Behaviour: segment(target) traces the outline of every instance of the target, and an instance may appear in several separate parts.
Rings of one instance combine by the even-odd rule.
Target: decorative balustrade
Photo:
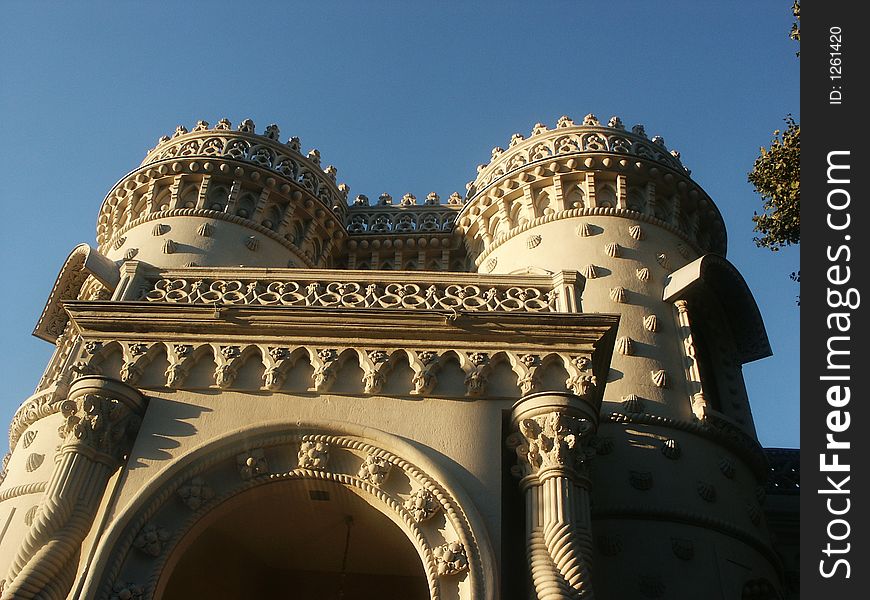
[[[441,205],[431,206],[425,205],[401,206],[351,207],[347,216],[347,229],[350,234],[385,233],[427,233],[448,232],[452,231],[455,219],[462,205]]]
[[[569,284],[573,289],[576,279],[571,274],[559,273],[553,276],[487,276],[453,273],[441,275],[427,272],[426,279],[412,280],[406,273],[370,272],[321,272],[297,270],[222,270],[192,268],[175,271],[156,271],[146,275],[140,286],[126,299],[165,303],[317,307],[520,312],[574,312],[573,299],[579,295],[574,289],[560,293],[560,289]]]

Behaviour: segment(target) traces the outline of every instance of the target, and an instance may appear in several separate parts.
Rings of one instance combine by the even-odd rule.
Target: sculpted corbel
[[[167,385],[170,388],[177,388],[181,386],[188,373],[192,363],[192,358],[194,351],[192,344],[176,343],[167,345],[167,359],[169,364],[165,372]]]
[[[474,397],[483,395],[485,391],[489,373],[489,366],[490,358],[488,354],[483,352],[471,352],[466,355],[467,359],[461,365],[466,374],[465,381],[466,391],[466,395]]]
[[[564,362],[568,375],[566,382],[566,387],[579,397],[591,399],[594,395],[597,388],[597,378],[592,372],[591,367],[592,363],[591,358],[585,355],[580,355],[569,358],[571,359]]]
[[[517,383],[522,394],[527,395],[538,391],[540,383],[538,372],[541,362],[540,356],[536,354],[524,353],[520,354],[510,353],[509,357],[513,371],[517,374]]]
[[[148,360],[147,356],[149,348],[147,344],[140,342],[126,342],[122,344],[123,352],[123,363],[119,373],[121,381],[130,385],[135,385],[141,377]]]
[[[334,382],[338,365],[339,355],[336,349],[325,348],[311,351],[311,362],[314,369],[313,378],[313,386],[315,391],[322,392],[328,391]]]
[[[285,347],[271,347],[267,351],[262,353],[265,367],[264,376],[264,387],[269,390],[276,391],[280,389],[286,377],[287,369],[292,367],[295,362],[293,359],[293,354],[289,348]]]
[[[236,379],[239,370],[243,363],[242,357],[243,353],[241,347],[237,345],[213,345],[216,351],[214,354],[216,363],[215,378],[216,385],[223,389],[230,387]]]
[[[424,395],[432,392],[437,384],[437,372],[440,367],[438,360],[438,353],[430,350],[416,351],[410,358],[410,365],[414,373],[412,380],[413,388],[410,394],[417,395]]]
[[[364,373],[363,377],[364,393],[370,394],[374,394],[379,392],[386,380],[387,375],[392,366],[388,353],[383,350],[372,350],[368,351],[359,351],[359,363]]]

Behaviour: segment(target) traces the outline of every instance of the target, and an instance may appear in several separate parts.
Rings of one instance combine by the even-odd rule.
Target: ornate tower
[[[768,465],[757,441],[740,368],[770,352],[758,309],[738,271],[725,259],[725,228],[716,207],[660,138],[648,139],[640,125],[628,132],[615,116],[605,127],[589,114],[580,125],[563,116],[552,130],[537,124],[528,140],[516,133],[506,150],[497,147],[463,197],[405,194],[396,205],[386,192],[372,205],[364,195],[348,206],[346,185],[336,185],[334,167],[322,168],[317,150],[302,154],[298,138],[282,143],[273,124],[257,135],[252,122],[176,129],[109,192],[98,214],[97,247],[76,246],[59,274],[34,333],[57,347],[41,381],[13,418],[0,496],[0,573],[4,598],[84,598],[140,600],[195,596],[225,598],[298,595],[316,597],[480,599],[573,598],[779,598],[783,573],[761,509]]]
[[[725,258],[726,236],[723,221],[712,199],[692,180],[677,151],[668,151],[661,137],[648,138],[641,124],[628,131],[617,116],[603,126],[593,114],[578,124],[563,116],[552,130],[538,123],[528,138],[515,133],[506,149],[493,148],[491,163],[478,167],[478,176],[469,186],[469,198],[457,220],[475,267],[482,273],[551,273],[574,269],[582,274],[581,312],[621,315],[598,427],[598,457],[589,464],[592,500],[592,530],[597,543],[593,582],[599,598],[648,597],[719,597],[739,597],[741,570],[753,570],[759,579],[778,581],[779,561],[771,550],[761,512],[767,463],[757,442],[740,365],[771,354],[758,308],[741,276]],[[717,576],[689,566],[716,563]]]
[[[202,120],[190,131],[180,125],[171,138],[164,135],[136,169],[119,181],[108,194],[98,216],[97,237],[100,252],[114,261],[135,260],[162,267],[201,266],[288,267],[322,268],[331,266],[336,251],[346,236],[347,186],[336,184],[336,167],[322,167],[320,153],[315,148],[303,155],[298,137],[281,143],[277,125],[269,125],[262,134],[256,134],[251,120],[244,120],[234,132],[225,118],[212,128]]]

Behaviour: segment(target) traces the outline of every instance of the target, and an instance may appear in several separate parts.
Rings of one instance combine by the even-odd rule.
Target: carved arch
[[[175,460],[141,489],[133,502],[119,513],[99,545],[90,574],[78,592],[83,596],[107,600],[125,586],[139,587],[142,600],[151,600],[168,574],[165,569],[176,545],[214,508],[248,490],[280,481],[302,479],[328,481],[354,490],[399,526],[416,548],[422,561],[432,600],[452,598],[494,600],[498,595],[494,555],[481,517],[461,487],[426,452],[397,437],[379,430],[348,423],[327,422],[320,424],[274,424],[231,434],[204,444]],[[373,457],[379,460],[403,482],[403,486],[391,487],[389,477],[383,480],[370,480],[357,468]],[[305,443],[320,444],[329,458],[318,466],[304,464],[299,451]],[[136,544],[143,530],[157,523],[162,527],[161,542],[146,553]],[[202,503],[194,506],[178,500],[194,479],[201,490],[208,486],[210,494],[201,496]],[[439,548],[449,544],[464,553],[466,565],[445,565]],[[259,457],[255,472],[244,471],[245,456]],[[429,502],[423,511],[412,500],[422,496]],[[227,475],[233,471],[239,472],[239,478]]]

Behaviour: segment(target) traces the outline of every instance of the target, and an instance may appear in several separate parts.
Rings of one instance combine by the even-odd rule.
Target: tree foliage
[[[753,239],[757,245],[775,251],[785,246],[799,243],[800,239],[800,127],[790,115],[785,119],[787,126],[783,132],[776,130],[770,148],[760,148],[760,154],[747,178],[762,198],[764,213],[754,213],[753,220],[755,224],[754,230],[762,235]]]

